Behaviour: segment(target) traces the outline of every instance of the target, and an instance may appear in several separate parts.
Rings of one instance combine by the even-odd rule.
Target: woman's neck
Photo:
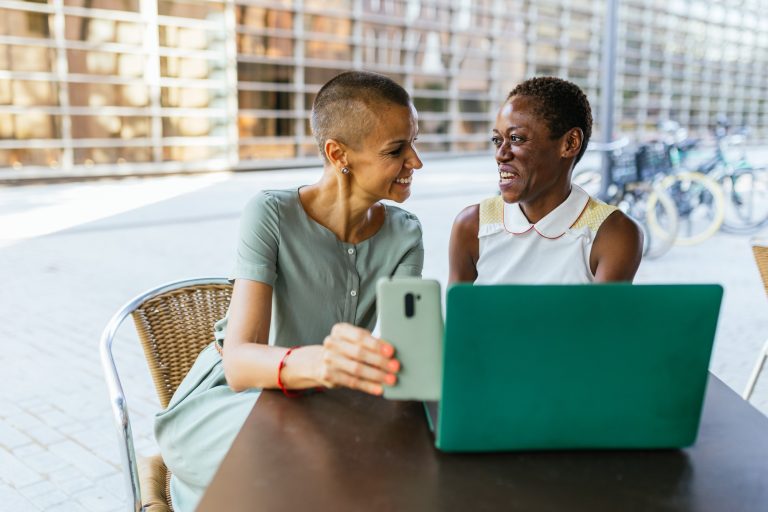
[[[571,183],[567,182],[554,187],[547,193],[541,195],[530,201],[520,202],[521,209],[528,221],[534,224],[538,222],[567,200],[571,192]]]
[[[321,178],[317,183],[301,188],[299,194],[303,208],[311,218],[334,233],[341,242],[356,244],[374,235],[378,230],[383,222],[383,209],[376,199],[371,197],[364,197],[352,190],[349,176],[339,176],[334,170],[326,170]]]

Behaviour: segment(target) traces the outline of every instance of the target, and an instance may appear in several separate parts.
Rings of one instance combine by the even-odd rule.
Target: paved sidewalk
[[[98,357],[97,338],[111,315],[130,298],[148,288],[184,277],[226,275],[232,263],[239,215],[243,205],[258,189],[294,186],[316,179],[319,169],[304,170],[21,187],[0,189],[0,335],[3,340],[0,363],[4,386],[0,387],[0,510],[107,511],[124,509],[123,477],[119,470],[116,440]],[[637,282],[720,282],[727,288],[712,366],[714,373],[740,392],[768,330],[768,306],[746,238],[720,234],[694,248],[677,248],[660,260],[643,262]],[[484,158],[429,161],[414,181],[414,195],[405,206],[422,218],[427,258],[424,275],[446,281],[449,228],[460,208],[494,193],[496,175],[492,160]],[[151,419],[159,406],[130,322],[121,332],[115,346],[131,413],[137,450],[141,455],[155,452]],[[755,394],[754,404],[768,413],[768,373]]]

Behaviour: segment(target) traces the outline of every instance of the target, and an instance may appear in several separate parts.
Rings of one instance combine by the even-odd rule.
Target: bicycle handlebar
[[[590,142],[590,143],[586,151],[610,152],[618,150],[623,148],[629,145],[629,138],[625,137],[606,143],[604,142]]]

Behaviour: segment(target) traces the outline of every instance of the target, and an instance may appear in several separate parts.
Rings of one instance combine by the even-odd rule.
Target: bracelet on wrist
[[[281,376],[282,369],[286,366],[286,360],[289,355],[296,349],[301,348],[301,346],[295,346],[288,349],[281,359],[278,367],[277,374],[277,382],[278,386],[281,390],[285,396],[293,398],[301,396],[305,394],[306,390],[299,391],[293,390],[288,389],[283,382]],[[315,387],[313,391],[323,391],[324,388],[320,387]]]

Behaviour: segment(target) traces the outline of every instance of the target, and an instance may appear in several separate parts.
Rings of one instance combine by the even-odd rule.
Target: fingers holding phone
[[[395,358],[394,349],[391,345],[371,335],[370,331],[344,323],[340,323],[335,325],[324,341],[320,380],[326,387],[346,387],[377,395],[383,394],[384,386],[393,386],[397,381],[397,374],[400,369],[400,362]]]

